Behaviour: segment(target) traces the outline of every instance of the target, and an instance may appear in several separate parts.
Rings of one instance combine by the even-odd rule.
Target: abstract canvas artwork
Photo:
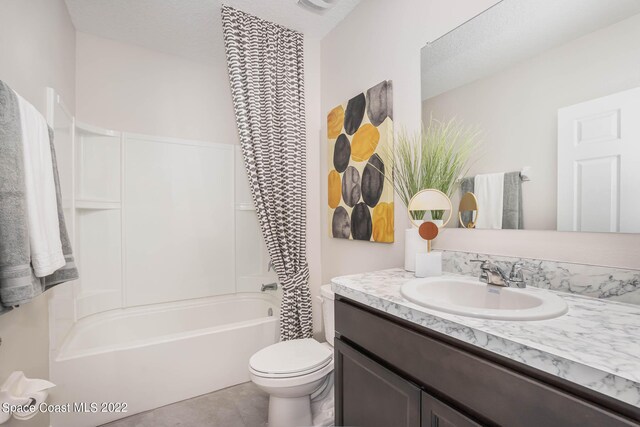
[[[392,178],[391,162],[393,138],[392,81],[384,81],[331,110],[327,117],[327,132],[329,152],[328,195],[329,226],[330,234],[335,238],[389,243],[394,241],[394,223],[393,186],[385,177]]]

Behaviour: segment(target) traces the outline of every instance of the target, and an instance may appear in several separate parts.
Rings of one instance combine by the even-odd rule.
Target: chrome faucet
[[[472,262],[481,262],[481,272],[479,280],[490,285],[505,287],[525,288],[526,284],[524,280],[523,270],[531,270],[525,267],[524,268],[524,263],[519,261],[513,264],[509,273],[508,274],[494,262],[487,260],[472,260]]]

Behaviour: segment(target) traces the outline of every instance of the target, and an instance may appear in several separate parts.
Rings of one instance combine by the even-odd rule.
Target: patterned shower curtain
[[[224,38],[231,89],[240,141],[253,199],[261,229],[274,267],[283,290],[281,313],[281,340],[312,337],[311,297],[308,284],[309,272],[306,256],[306,143],[303,54],[303,35],[297,32],[223,5],[222,14]]]

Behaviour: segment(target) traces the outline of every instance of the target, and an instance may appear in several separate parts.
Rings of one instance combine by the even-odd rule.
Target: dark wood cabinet
[[[480,427],[482,426],[460,412],[450,406],[445,404],[429,394],[422,392],[422,422],[421,427]]]
[[[339,392],[336,401],[343,403],[336,406],[337,426],[395,427],[420,427],[421,413],[421,392],[420,388],[385,368],[339,340],[335,340],[336,379],[341,383],[336,387]]]
[[[336,336],[336,425],[369,427],[382,426],[462,427],[479,426],[539,427],[619,427],[640,426],[640,409],[594,391],[487,351],[388,315],[339,296],[335,302]]]

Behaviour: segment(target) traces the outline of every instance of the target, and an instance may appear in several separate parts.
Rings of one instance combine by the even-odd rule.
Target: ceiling
[[[220,14],[221,0],[65,0],[74,25],[78,31],[137,45],[207,63],[214,62],[224,54]],[[360,0],[334,0],[335,6],[322,14],[298,6],[297,0],[224,0],[225,4],[303,33],[312,38],[322,38],[358,4]]]
[[[502,69],[555,47],[634,15],[640,13],[640,1],[636,0],[503,0],[483,13],[423,48],[421,56],[422,100],[427,99],[494,73]]]

